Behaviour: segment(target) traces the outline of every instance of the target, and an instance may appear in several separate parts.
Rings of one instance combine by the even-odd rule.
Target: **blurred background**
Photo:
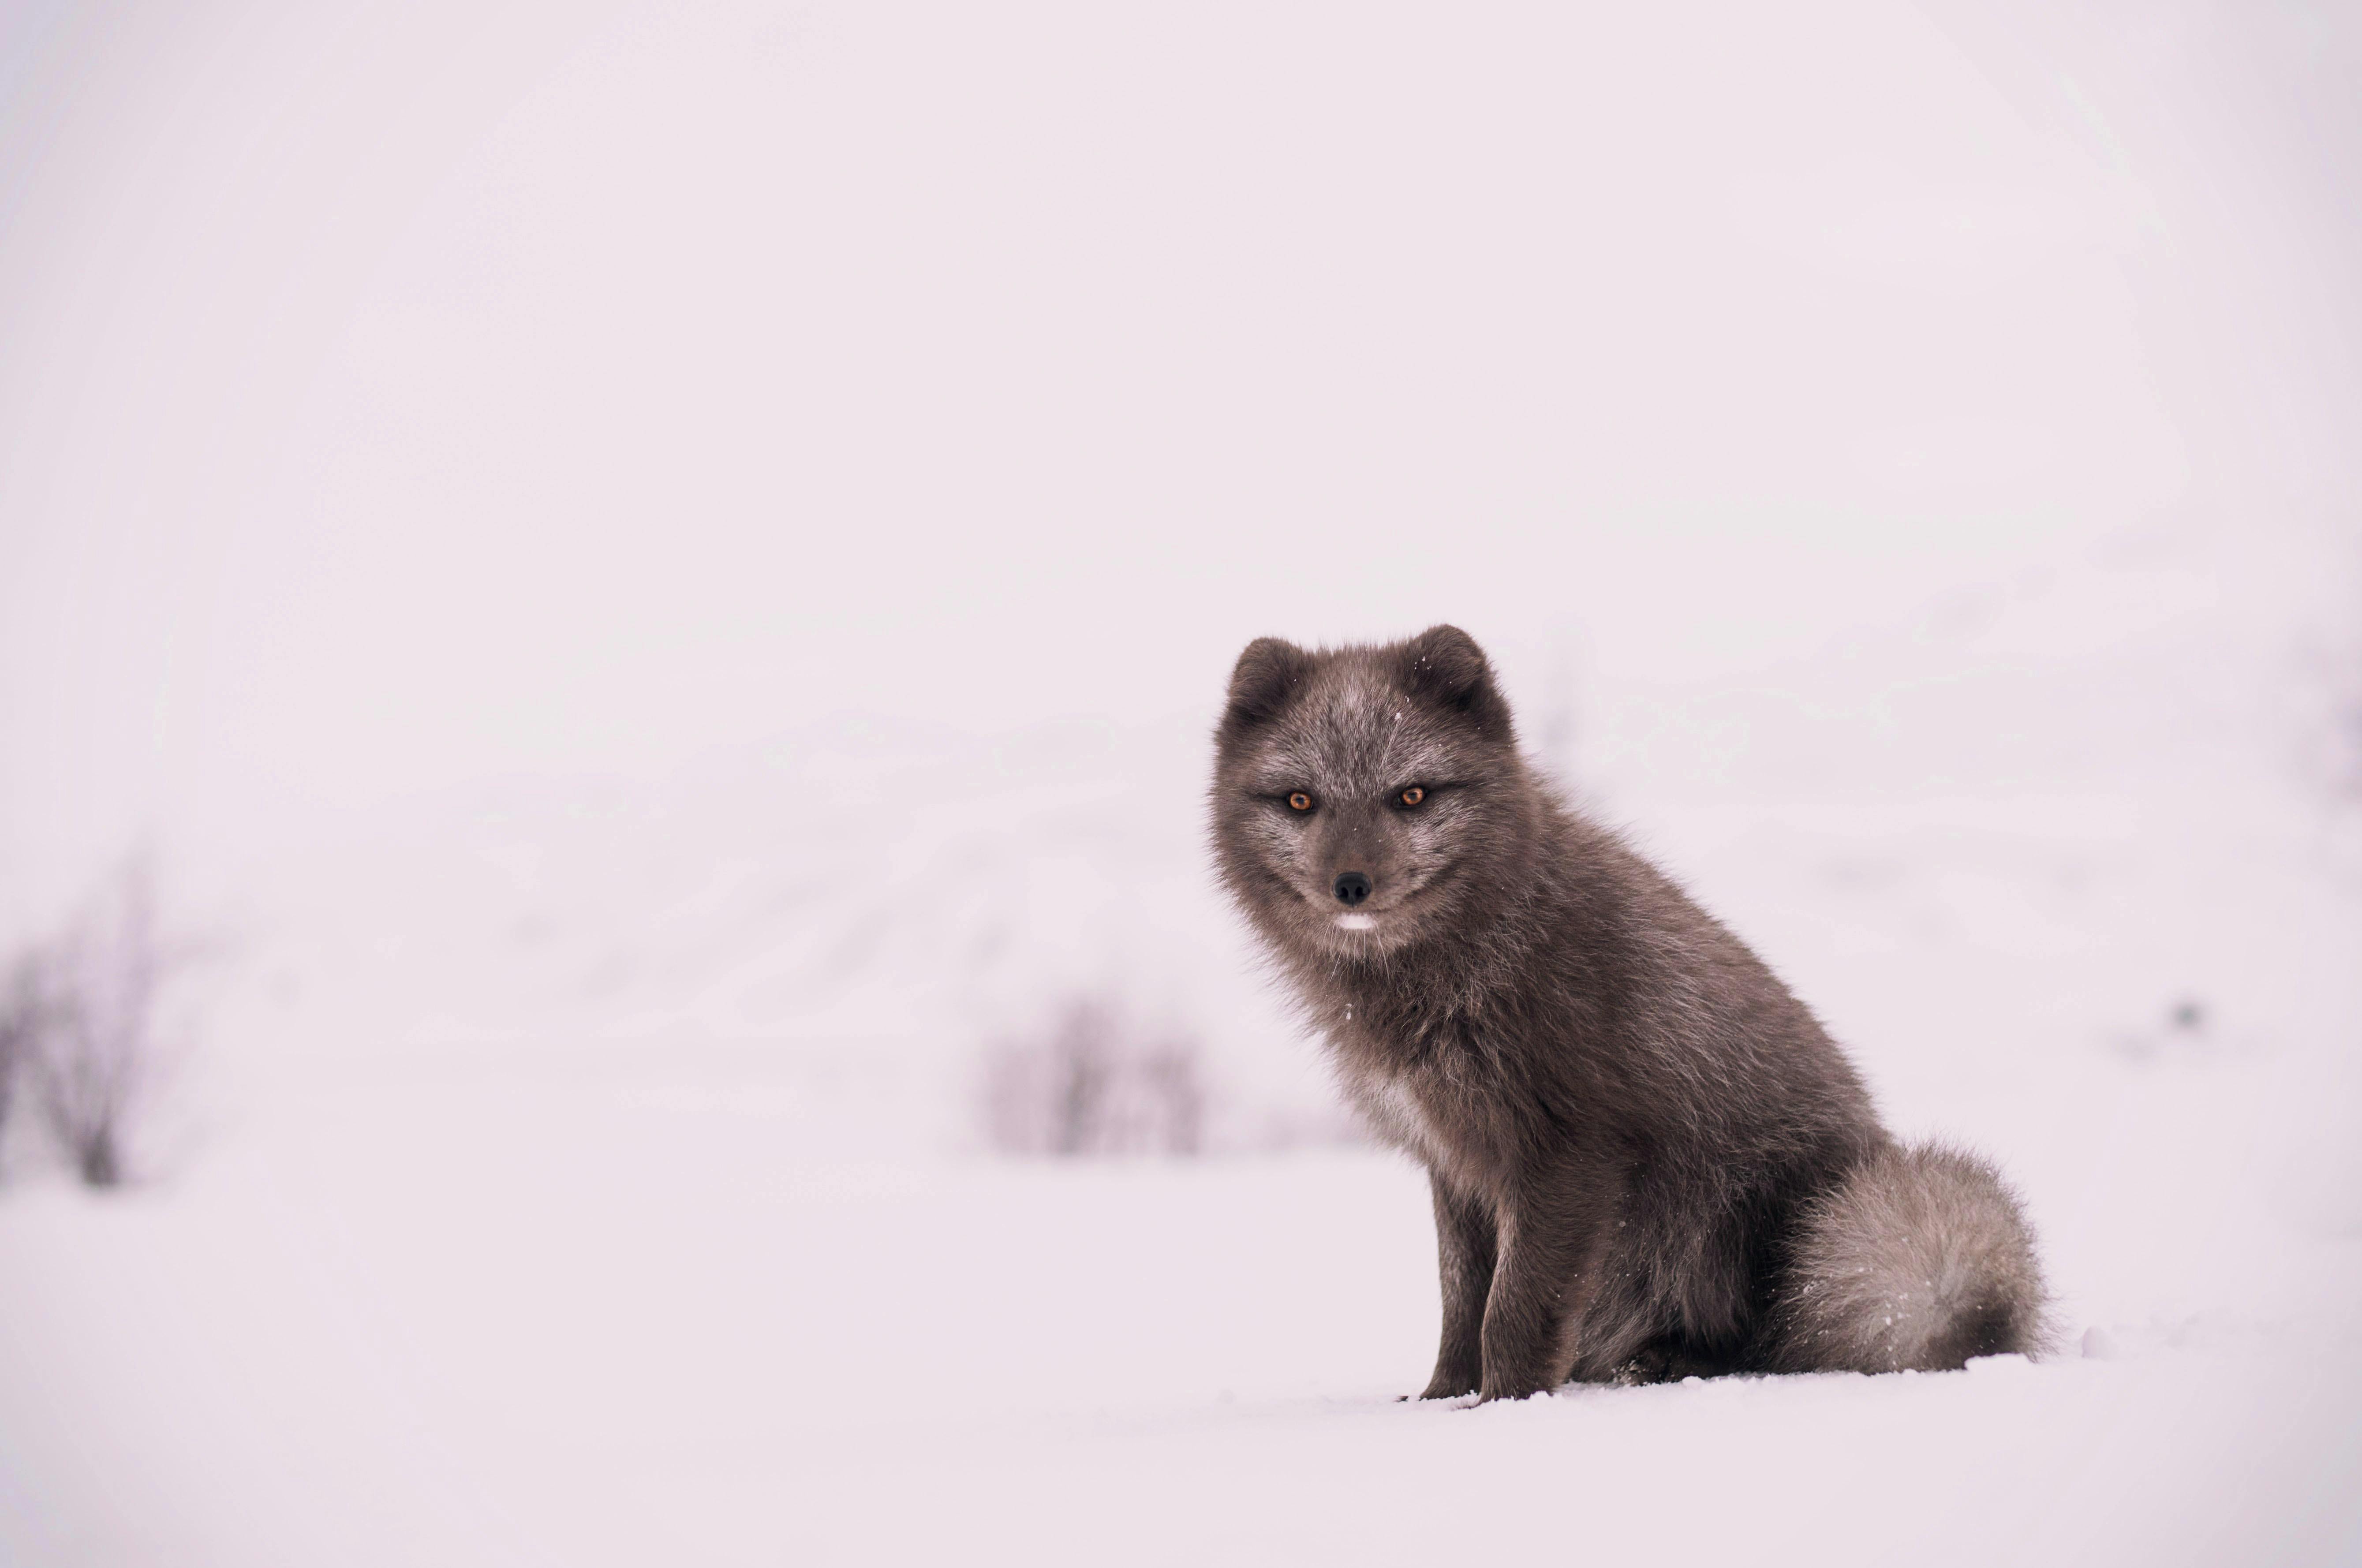
[[[15,1105],[0,1128],[0,1545],[25,1562],[431,1560],[624,1551],[690,1493],[566,1490],[605,1470],[710,1474],[652,1436],[713,1423],[725,1388],[874,1390],[900,1375],[814,1368],[792,1344],[868,1319],[817,1286],[896,1223],[970,1228],[1086,1190],[1027,1186],[1061,1154],[1278,1163],[1401,1216],[1369,1381],[1416,1386],[1433,1309],[1416,1178],[1332,1150],[1356,1134],[1210,883],[1200,822],[1209,731],[1231,658],[1255,635],[1340,643],[1461,624],[1495,655],[1534,755],[1752,941],[1856,1053],[1893,1123],[1992,1148],[2026,1187],[2075,1322],[2136,1346],[2313,1320],[2362,1277],[2362,19],[2348,4],[1817,0],[1792,6],[878,4],[0,0],[0,944]],[[1024,1348],[1022,1278],[1073,1224],[1128,1236],[1121,1206],[1006,1235],[963,1282],[1010,1313],[965,1364],[1001,1398],[1142,1386],[1121,1336]],[[2353,1476],[2351,1401],[2301,1478],[2315,1499]],[[720,1561],[752,1491],[689,1480]],[[545,1473],[487,1456],[509,1442],[596,1448]],[[1182,1354],[1174,1388],[1256,1386]]]

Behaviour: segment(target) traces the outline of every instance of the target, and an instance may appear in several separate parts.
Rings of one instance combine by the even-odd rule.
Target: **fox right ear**
[[[1285,706],[1309,670],[1311,657],[1294,644],[1274,637],[1262,637],[1251,643],[1239,657],[1231,679],[1225,712],[1220,727],[1224,737],[1233,736],[1275,715]]]
[[[1496,738],[1507,738],[1511,732],[1507,705],[1497,689],[1488,659],[1473,638],[1455,625],[1439,624],[1392,648],[1401,679],[1407,690],[1472,720],[1481,732]]]

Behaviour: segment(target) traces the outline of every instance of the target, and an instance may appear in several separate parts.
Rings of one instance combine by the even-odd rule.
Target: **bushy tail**
[[[1868,1159],[1805,1211],[1794,1241],[1772,1356],[1779,1371],[1847,1370],[1869,1373],[1959,1368],[1971,1356],[2014,1353],[2036,1354],[2049,1348],[2046,1294],[2033,1238],[2014,1195],[1989,1165],[1964,1151],[1932,1144],[1909,1149],[1891,1144]]]

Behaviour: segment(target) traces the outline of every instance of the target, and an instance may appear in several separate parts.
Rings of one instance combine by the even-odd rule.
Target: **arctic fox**
[[[1239,657],[1218,732],[1210,821],[1220,875],[1330,1051],[1344,1085],[1378,1132],[1424,1163],[1429,1175],[1442,1281],[1441,1348],[1423,1397],[1518,1397],[1573,1381],[1642,1381],[1735,1371],[1954,1369],[1974,1355],[2046,1349],[2046,1296],[2032,1236],[2011,1191],[1986,1162],[1955,1148],[1901,1146],[1882,1128],[1858,1075],[1813,1015],[1744,944],[1617,837],[1571,811],[1526,764],[1485,654],[1463,631],[1440,625],[1404,643],[1309,652],[1277,638],[1257,639]]]

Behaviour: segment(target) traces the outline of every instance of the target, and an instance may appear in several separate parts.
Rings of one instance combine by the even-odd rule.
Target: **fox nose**
[[[1373,889],[1372,882],[1366,875],[1358,871],[1348,871],[1338,876],[1333,886],[1333,892],[1338,900],[1350,908],[1359,905],[1369,897]]]

